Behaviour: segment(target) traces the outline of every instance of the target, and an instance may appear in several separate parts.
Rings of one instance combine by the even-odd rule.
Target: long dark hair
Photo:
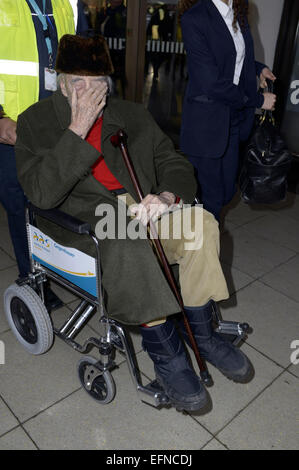
[[[248,5],[246,1],[247,0],[233,0],[233,6],[234,14],[233,27],[236,31],[237,27],[237,21],[239,21],[240,26],[242,29],[245,25],[248,14]],[[187,10],[193,6],[199,0],[179,0],[179,10],[181,16],[186,10]]]

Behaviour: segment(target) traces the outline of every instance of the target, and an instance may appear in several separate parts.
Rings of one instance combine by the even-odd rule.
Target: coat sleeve
[[[82,2],[82,0],[78,0],[78,19],[76,31],[77,34],[81,34],[85,32],[86,33],[89,28],[88,21],[86,16],[84,12],[84,6]]]
[[[221,102],[233,108],[240,109],[244,107],[244,97],[237,86],[232,83],[232,80],[219,76],[218,67],[210,51],[204,34],[200,31],[199,26],[195,19],[190,15],[183,15],[182,20],[181,19],[184,44],[186,49],[189,67],[188,68],[189,77],[192,82],[195,96],[204,94],[210,99]],[[198,83],[198,90],[195,89]]]
[[[196,195],[197,185],[194,175],[194,171],[193,167],[189,162],[186,157],[176,151],[172,142],[162,131],[151,116],[149,112],[146,112],[149,122],[144,124],[144,126],[151,126],[153,138],[153,146],[154,162],[158,186],[157,187],[156,193],[160,193],[164,191],[168,191],[178,196],[186,203],[192,203]]]
[[[99,152],[67,128],[55,145],[51,148],[42,148],[37,146],[33,130],[23,114],[18,117],[17,128],[17,140],[15,149],[18,178],[28,199],[36,206],[43,209],[50,209],[59,206],[78,182],[89,174],[91,165],[96,161],[99,156]]]
[[[267,68],[267,65],[264,64],[257,61],[255,61],[256,74],[258,78],[259,77],[261,73],[264,68]]]

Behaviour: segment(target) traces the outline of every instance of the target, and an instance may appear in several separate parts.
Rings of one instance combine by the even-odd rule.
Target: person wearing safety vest
[[[16,123],[18,115],[36,102],[51,95],[56,88],[56,74],[54,70],[58,41],[65,34],[83,33],[88,27],[81,0],[0,0],[0,153],[0,201],[7,213],[10,234],[18,266],[20,277],[26,276],[30,267],[27,243],[25,220],[25,196],[17,178],[15,162],[14,146],[16,141]],[[47,304],[50,310],[61,303],[48,287],[46,291]]]

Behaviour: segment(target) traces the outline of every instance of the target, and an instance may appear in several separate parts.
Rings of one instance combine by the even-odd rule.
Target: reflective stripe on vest
[[[36,77],[39,76],[39,64],[35,62],[23,61],[4,60],[0,60],[0,74],[9,75],[17,75],[32,76]]]
[[[38,101],[39,95],[39,62],[35,28],[32,19],[30,8],[25,0],[15,1],[0,0],[0,103],[7,115],[16,120],[18,115],[34,103]],[[74,17],[74,12],[68,0],[52,0],[53,13],[57,31],[58,39],[65,34],[75,34]]]
[[[75,27],[75,31],[77,29],[78,17],[78,0],[69,0],[70,3],[72,7],[73,11]]]

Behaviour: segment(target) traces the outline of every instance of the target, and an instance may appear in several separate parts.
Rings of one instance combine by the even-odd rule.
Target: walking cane
[[[180,306],[183,316],[184,325],[190,340],[190,342],[196,358],[200,372],[201,378],[206,385],[211,385],[211,378],[205,365],[200,356],[198,348],[188,320],[184,310],[184,304],[169,264],[157,233],[156,227],[153,221],[150,219],[149,223],[154,243],[163,266],[165,275]],[[119,129],[117,133],[111,137],[110,141],[114,147],[119,147],[133,184],[138,196],[139,202],[141,202],[144,197],[128,151],[126,140],[127,136],[123,130]]]

